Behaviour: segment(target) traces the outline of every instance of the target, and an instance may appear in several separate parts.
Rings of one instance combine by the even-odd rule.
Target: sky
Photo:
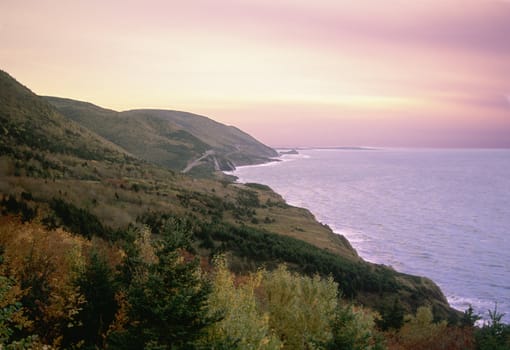
[[[220,122],[238,127],[273,147],[308,146],[451,147],[510,147],[510,0],[246,0],[148,0],[142,1],[0,0],[0,67],[36,93],[78,99],[116,110],[151,108],[181,110],[205,115]]]

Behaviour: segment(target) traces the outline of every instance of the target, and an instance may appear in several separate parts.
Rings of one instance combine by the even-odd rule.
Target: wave
[[[238,166],[234,170],[228,171],[223,171],[224,174],[238,177],[237,182],[242,183],[249,181],[243,181],[238,173],[240,171],[246,169],[256,168],[271,167],[282,164],[281,163],[293,161],[301,159],[307,159],[311,157],[309,155],[299,154],[285,154],[278,157],[271,158],[271,161],[264,163],[248,165]]]
[[[462,312],[466,311],[469,307],[473,308],[475,314],[479,315],[481,318],[480,323],[483,324],[489,320],[489,309],[492,313],[496,307],[498,311],[501,309],[501,305],[491,300],[487,300],[478,298],[473,298],[456,295],[446,295],[448,301],[452,307]]]

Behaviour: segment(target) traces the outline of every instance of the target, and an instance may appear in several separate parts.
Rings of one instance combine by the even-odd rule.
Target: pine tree
[[[205,280],[200,271],[197,258],[188,262],[184,257],[186,249],[190,248],[190,234],[187,228],[183,226],[181,222],[172,222],[165,227],[162,239],[154,242],[156,261],[147,263],[140,259],[130,260],[139,262],[127,292],[128,303],[130,307],[128,313],[130,322],[126,325],[125,330],[111,334],[109,348],[116,349],[195,349],[195,341],[203,334],[205,327],[215,321],[207,315],[207,301],[211,288],[210,283]]]
[[[114,318],[117,308],[115,300],[115,294],[117,290],[117,286],[114,280],[113,272],[106,262],[106,259],[94,250],[91,254],[89,262],[85,267],[78,277],[75,282],[86,301],[78,315],[79,326],[71,328],[65,338],[65,346],[75,342],[83,342],[84,347],[94,349],[103,345],[103,335],[107,330]]]
[[[399,299],[395,298],[393,303],[391,307],[384,307],[381,313],[381,320],[376,321],[377,325],[381,330],[386,331],[390,329],[399,330],[403,326],[404,322],[404,309]]]

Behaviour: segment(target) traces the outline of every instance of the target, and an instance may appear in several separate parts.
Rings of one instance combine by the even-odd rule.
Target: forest
[[[23,222],[21,215],[2,215],[0,226],[1,259],[0,264],[0,341],[6,349],[277,349],[509,349],[510,327],[502,323],[498,310],[491,311],[489,321],[475,328],[479,316],[468,310],[456,321],[435,320],[429,307],[419,307],[415,314],[406,314],[397,298],[380,313],[353,302],[332,275],[300,273],[286,264],[257,268],[249,273],[235,273],[228,265],[228,253],[219,252],[211,260],[198,255],[195,237],[204,234],[191,220],[167,217],[154,234],[148,225],[129,229],[109,241],[97,235],[90,236],[48,226],[36,220]],[[212,229],[211,236],[219,234]]]

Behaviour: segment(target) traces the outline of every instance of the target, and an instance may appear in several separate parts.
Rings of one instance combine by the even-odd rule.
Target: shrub
[[[268,314],[261,311],[257,303],[255,292],[261,286],[262,278],[262,273],[258,272],[244,279],[244,281],[236,285],[233,274],[227,269],[225,259],[220,257],[215,260],[215,270],[213,278],[213,289],[209,299],[209,313],[211,317],[222,315],[222,319],[208,328],[208,335],[203,341],[207,344],[214,344],[218,347],[226,346],[230,349],[280,349],[281,341],[270,331]]]
[[[51,201],[50,205],[58,219],[52,218],[46,218],[45,222],[49,228],[62,226],[71,232],[79,234],[90,239],[94,235],[95,235],[108,239],[112,239],[114,235],[113,231],[102,224],[98,218],[85,209],[79,208],[72,204],[64,201],[60,199],[55,198]]]
[[[349,305],[341,305],[336,310],[332,326],[332,339],[325,343],[323,348],[327,350],[381,350],[385,348],[383,344],[383,339],[382,335],[378,334],[375,328],[374,316],[369,311]]]
[[[338,286],[331,278],[323,279],[317,275],[313,277],[302,276],[289,272],[285,266],[281,265],[277,270],[264,273],[264,284],[265,297],[270,318],[270,325],[284,342],[284,349],[308,349],[316,343],[328,342],[331,332],[332,317],[337,306],[337,298]]]

